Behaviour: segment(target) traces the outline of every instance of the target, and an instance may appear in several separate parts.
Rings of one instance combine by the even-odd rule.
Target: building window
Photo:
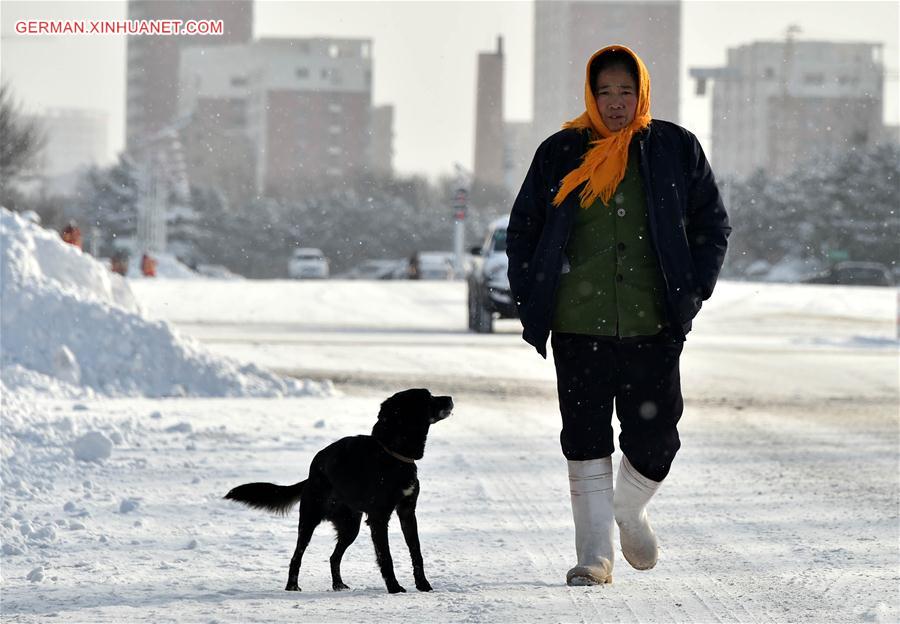
[[[334,43],[330,45],[329,44],[328,53],[331,58],[337,58],[340,54],[340,49],[338,45]]]
[[[305,79],[309,77],[309,72],[308,68],[300,67],[295,70],[295,74],[297,78],[301,79]]]
[[[341,133],[341,127],[338,125],[330,125],[328,128],[328,132],[331,134],[337,134]]]
[[[764,79],[769,80],[773,79],[775,75],[774,70],[774,69],[770,67],[766,67],[763,75]]]
[[[343,110],[342,104],[333,102],[328,104],[328,111],[332,113],[341,113]]]
[[[233,76],[230,80],[231,86],[236,87],[241,87],[247,85],[247,78],[243,76]]]

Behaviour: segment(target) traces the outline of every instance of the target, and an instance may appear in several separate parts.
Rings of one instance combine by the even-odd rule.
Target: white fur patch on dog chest
[[[402,490],[404,497],[408,497],[412,495],[414,492],[416,487],[416,483],[414,482],[413,482],[406,488]]]

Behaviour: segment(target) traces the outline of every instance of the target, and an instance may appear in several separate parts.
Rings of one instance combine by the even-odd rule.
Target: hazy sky
[[[533,3],[519,0],[501,1],[314,2],[257,0],[255,10],[255,36],[336,36],[367,37],[373,39],[374,103],[395,105],[395,168],[402,172],[422,172],[432,175],[451,171],[455,161],[472,168],[477,52],[494,50],[497,34],[503,35],[506,58],[505,117],[513,121],[531,118],[533,79]],[[757,40],[782,39],[788,24],[797,24],[803,29],[797,39],[878,42],[885,44],[885,122],[898,125],[898,37],[900,14],[897,2],[746,1],[684,1],[682,12],[682,63],[681,122],[709,145],[711,97],[696,97],[687,73],[690,67],[724,65],[726,49]],[[72,19],[125,18],[125,0],[55,2],[2,0],[0,7],[0,77],[11,85],[26,109],[33,111],[54,107],[81,107],[107,110],[110,117],[110,156],[124,145],[125,38],[117,36],[50,36],[16,35],[15,20],[37,18]],[[598,48],[610,42],[597,42]]]

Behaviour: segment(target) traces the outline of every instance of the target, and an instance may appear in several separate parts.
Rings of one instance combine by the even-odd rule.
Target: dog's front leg
[[[407,591],[398,583],[394,573],[392,558],[390,552],[388,538],[388,522],[389,516],[380,517],[373,517],[370,515],[367,521],[369,525],[374,546],[377,560],[382,576],[386,584],[389,593],[398,593]]]
[[[409,550],[412,562],[416,588],[420,591],[432,591],[432,587],[425,576],[417,527],[417,520],[415,515],[416,497],[409,497],[399,504],[397,509],[402,531]]]

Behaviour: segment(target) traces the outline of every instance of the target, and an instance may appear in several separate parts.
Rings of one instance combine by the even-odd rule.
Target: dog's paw
[[[351,588],[342,582],[340,583],[334,583],[333,586],[333,591],[337,591],[348,590]]]
[[[285,588],[285,591],[301,591],[301,589],[298,584],[297,582],[288,582]]]
[[[398,584],[394,585],[392,585],[388,586],[388,592],[392,594],[399,593],[404,593],[406,592],[405,588],[404,588]]]
[[[434,590],[428,581],[424,579],[416,582],[416,587],[418,591],[425,592],[429,592]]]

